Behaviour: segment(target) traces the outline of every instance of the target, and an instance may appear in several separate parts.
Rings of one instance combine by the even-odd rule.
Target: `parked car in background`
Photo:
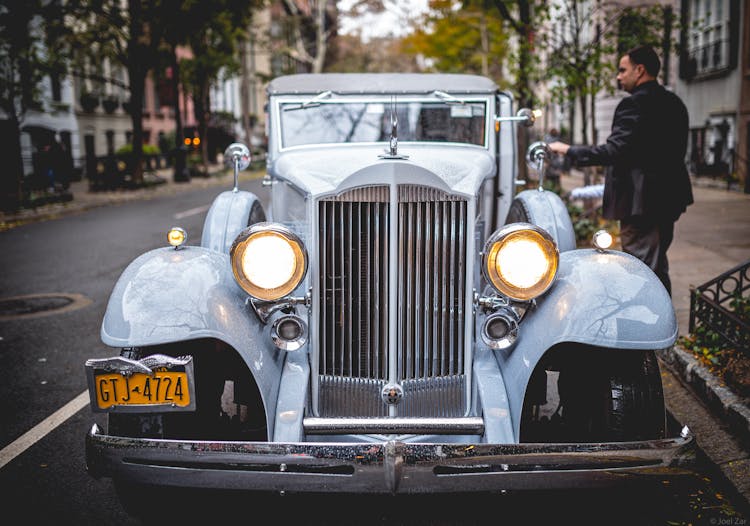
[[[113,353],[86,361],[92,410],[108,413],[107,429],[94,425],[86,437],[87,467],[93,477],[112,477],[123,501],[131,507],[144,504],[154,486],[258,490],[275,492],[410,493],[588,487],[681,472],[693,455],[694,436],[667,424],[656,351],[674,344],[678,328],[669,295],[652,272],[636,258],[607,248],[600,233],[593,248],[578,248],[566,206],[555,193],[538,188],[518,189],[519,156],[543,174],[548,152],[544,143],[534,143],[526,153],[517,152],[517,127],[534,123],[534,112],[514,109],[512,98],[487,78],[469,75],[425,74],[304,74],[276,78],[268,86],[268,205],[237,186],[217,196],[207,215],[199,245],[186,245],[181,228],[171,230],[168,245],[135,258],[115,284],[102,324],[101,337]],[[224,155],[236,173],[251,161],[246,146],[233,143]]]

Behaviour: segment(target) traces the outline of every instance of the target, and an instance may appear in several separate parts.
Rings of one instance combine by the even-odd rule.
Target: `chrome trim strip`
[[[303,419],[303,426],[306,434],[321,434],[325,435],[342,434],[443,434],[482,435],[484,431],[484,420],[480,417],[456,418],[406,418],[402,417],[368,418],[321,418],[309,417]]]

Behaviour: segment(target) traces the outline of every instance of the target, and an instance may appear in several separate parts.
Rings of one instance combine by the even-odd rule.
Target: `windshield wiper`
[[[445,102],[449,104],[458,104],[465,105],[466,103],[465,101],[457,98],[445,92],[438,90],[434,90],[432,94],[439,98]]]
[[[298,105],[292,106],[285,106],[283,111],[290,111],[310,108],[311,107],[315,107],[320,105],[320,101],[329,97],[334,93],[330,90],[327,90]]]

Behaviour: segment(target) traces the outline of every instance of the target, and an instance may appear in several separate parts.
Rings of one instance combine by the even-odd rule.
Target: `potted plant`
[[[80,97],[80,102],[81,106],[84,111],[89,113],[94,111],[98,107],[100,102],[98,94],[91,92],[86,91],[82,91]]]
[[[117,108],[119,104],[118,98],[114,95],[106,95],[102,100],[102,105],[104,109],[107,114],[112,114]]]

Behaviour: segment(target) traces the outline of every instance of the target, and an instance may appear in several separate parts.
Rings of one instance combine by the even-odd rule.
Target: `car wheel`
[[[666,417],[660,373],[654,351],[609,351],[599,349],[588,364],[569,364],[560,371],[558,382],[562,413],[561,423],[564,435],[570,442],[598,442],[647,440],[665,438]]]
[[[524,202],[519,199],[514,199],[512,202],[507,215],[505,223],[507,224],[519,222],[532,223],[531,216]]]

